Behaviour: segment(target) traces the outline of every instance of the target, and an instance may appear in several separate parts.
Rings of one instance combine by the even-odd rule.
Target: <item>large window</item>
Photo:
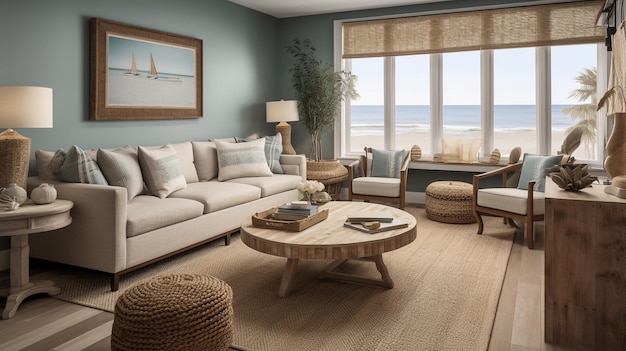
[[[578,160],[595,161],[601,159],[596,146],[595,76],[599,50],[597,44],[588,44],[539,48],[488,50],[488,55],[481,55],[481,51],[473,51],[441,54],[442,63],[438,65],[429,64],[429,55],[412,55],[387,58],[395,63],[394,70],[385,69],[384,58],[362,58],[350,60],[351,71],[358,76],[357,90],[362,97],[351,103],[347,154],[361,152],[364,145],[384,148],[386,138],[394,141],[391,149],[408,149],[417,143],[426,157],[442,152],[440,142],[445,138],[481,139],[481,155],[484,160],[497,147],[505,158],[515,146],[521,147],[523,152],[545,154],[557,154],[565,137],[575,126],[585,127],[583,142],[574,155]],[[395,106],[391,109],[385,109],[385,83],[395,85]],[[440,114],[432,114],[432,101],[441,101]],[[440,131],[431,123],[439,118],[443,127]],[[547,52],[548,61],[543,60],[537,52]],[[431,99],[430,95],[440,93],[441,99]],[[545,95],[537,102],[537,91]],[[432,79],[440,74],[441,81]],[[432,69],[441,71],[433,75]],[[385,131],[394,134],[392,139]],[[547,101],[547,108],[540,106]],[[393,128],[384,128],[391,123]],[[549,72],[548,76],[540,72]]]
[[[523,152],[541,154],[557,154],[564,139],[572,130],[583,131],[582,144],[574,154],[575,159],[598,163],[603,158],[605,121],[592,109],[598,94],[596,86],[606,87],[607,53],[604,44],[606,29],[596,25],[598,12],[604,1],[579,1],[563,3],[551,0],[546,4],[523,6],[495,6],[491,8],[457,8],[453,11],[423,13],[407,16],[335,21],[335,64],[353,71],[360,79],[357,88],[363,97],[357,101],[348,101],[335,135],[337,157],[360,152],[363,145],[382,146],[387,149],[406,149],[415,144],[420,145],[425,156],[447,155],[450,137],[470,139],[473,147],[478,139],[481,147],[479,155],[484,162],[494,148],[498,148],[505,159],[514,147],[520,146]],[[363,64],[376,57],[377,66]],[[379,87],[371,87],[375,80]]]

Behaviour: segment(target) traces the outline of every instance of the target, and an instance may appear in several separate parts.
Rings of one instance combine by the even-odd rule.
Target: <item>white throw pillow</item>
[[[232,143],[216,141],[219,168],[218,177],[219,182],[235,178],[263,176],[272,176],[272,173],[268,165],[264,150],[265,146],[265,138],[261,138],[256,140],[243,143]]]
[[[168,144],[158,149],[150,149],[140,146],[138,149],[138,157],[144,180],[151,194],[160,198],[165,198],[172,192],[186,188],[187,184],[176,152],[173,146]]]
[[[138,162],[138,158],[136,148],[130,146],[111,150],[99,149],[97,153],[97,162],[109,185],[121,186],[127,188],[127,197],[129,201],[136,196],[143,193],[144,185],[141,170]]]

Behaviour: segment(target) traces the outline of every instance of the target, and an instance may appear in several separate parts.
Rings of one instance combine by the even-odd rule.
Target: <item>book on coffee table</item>
[[[354,223],[369,222],[373,222],[375,221],[383,223],[391,223],[394,218],[389,212],[383,211],[373,211],[369,212],[357,212],[350,214],[347,218],[347,222]]]
[[[373,221],[365,222],[353,223],[346,221],[343,226],[371,234],[383,232],[385,231],[399,229],[408,227],[408,222],[394,218],[393,217],[391,222],[379,222],[380,225],[376,228],[369,228],[365,225],[369,225]]]

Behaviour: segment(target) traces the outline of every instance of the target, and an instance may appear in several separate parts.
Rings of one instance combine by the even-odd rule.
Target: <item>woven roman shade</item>
[[[583,1],[578,2],[465,12],[352,22],[344,22],[343,27],[343,58],[375,57],[452,52],[473,50],[592,43],[603,42],[607,29],[596,25],[597,16],[603,7],[605,1]]]

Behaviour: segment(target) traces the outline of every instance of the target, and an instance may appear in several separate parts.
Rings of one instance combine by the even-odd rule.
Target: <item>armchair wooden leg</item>
[[[483,233],[483,229],[484,227],[482,218],[480,214],[476,212],[474,214],[478,224],[478,229],[477,234],[481,234]]]
[[[527,220],[526,225],[527,245],[529,249],[533,249],[534,245],[534,222],[532,221],[532,217],[528,217],[531,218]]]

